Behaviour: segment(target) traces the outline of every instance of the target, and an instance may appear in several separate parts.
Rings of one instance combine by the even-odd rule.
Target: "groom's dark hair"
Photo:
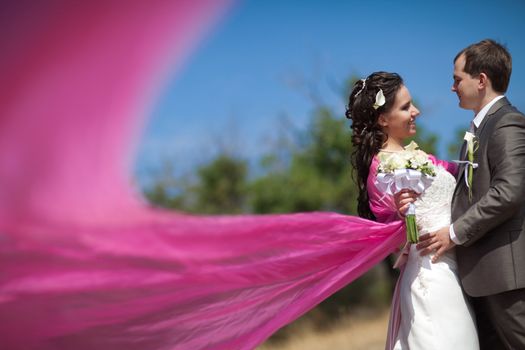
[[[465,54],[465,64],[464,71],[474,77],[478,77],[480,73],[485,73],[489,78],[494,91],[500,93],[505,93],[509,84],[512,68],[512,59],[510,54],[504,46],[491,39],[486,39],[477,43],[470,45],[459,52],[454,59],[454,63],[463,54]]]

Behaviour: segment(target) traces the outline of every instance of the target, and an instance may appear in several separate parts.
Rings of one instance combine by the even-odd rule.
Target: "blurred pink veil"
[[[0,342],[2,349],[114,349],[251,349],[381,261],[404,241],[404,225],[399,221],[383,224],[334,213],[302,213],[282,215],[195,216],[155,209],[146,202],[133,185],[131,174],[134,153],[143,123],[161,89],[205,31],[232,5],[226,0],[137,0],[45,1],[13,0],[0,2],[0,78],[0,277]]]

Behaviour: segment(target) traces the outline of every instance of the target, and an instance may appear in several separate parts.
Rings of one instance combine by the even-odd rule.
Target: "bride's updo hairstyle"
[[[353,151],[351,157],[352,165],[356,171],[355,175],[359,189],[358,204],[358,213],[360,217],[376,220],[369,206],[369,198],[366,186],[370,166],[374,155],[378,153],[386,141],[388,136],[381,128],[378,122],[379,115],[389,111],[394,103],[396,94],[403,84],[402,78],[397,73],[375,72],[370,75],[365,79],[361,79],[355,83],[350,94],[347,109],[345,114],[347,118],[352,120],[351,128],[353,132],[352,137]],[[376,101],[376,96],[381,88],[386,102],[380,106],[375,105]]]

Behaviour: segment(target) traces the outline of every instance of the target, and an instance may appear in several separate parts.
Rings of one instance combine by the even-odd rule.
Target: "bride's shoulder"
[[[377,175],[377,171],[380,163],[380,161],[377,155],[377,154],[373,156],[372,159],[369,169],[369,179],[371,176],[374,177]]]

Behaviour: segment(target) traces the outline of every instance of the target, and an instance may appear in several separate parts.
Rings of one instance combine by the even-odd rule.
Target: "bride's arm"
[[[457,163],[445,161],[446,160],[441,160],[437,158],[433,155],[429,154],[429,158],[432,162],[436,166],[440,165],[441,166],[450,173],[455,176],[456,176],[458,171],[458,167]]]

